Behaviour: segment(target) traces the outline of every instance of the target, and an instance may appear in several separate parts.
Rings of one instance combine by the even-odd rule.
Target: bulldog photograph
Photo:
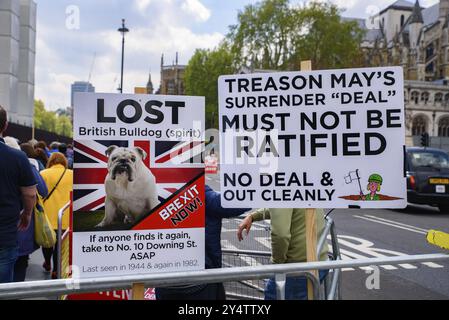
[[[145,166],[143,162],[147,156],[146,152],[140,147],[128,148],[123,148],[112,145],[106,151],[106,156],[108,156],[108,174],[105,180],[105,189],[106,193],[105,208],[105,214],[103,219],[96,227],[106,227],[116,223],[133,224],[159,204],[155,178],[150,169]]]
[[[151,141],[143,140],[76,140],[74,148],[74,166],[77,173],[74,180],[73,207],[73,231],[78,232],[107,231],[123,231],[132,229],[152,214],[167,201],[183,186],[204,172],[204,164],[202,158],[202,146],[193,144],[189,141],[173,141],[165,140]]]
[[[155,177],[151,171],[143,162],[147,158],[147,154],[141,147],[121,147],[112,145],[106,148],[105,154],[107,157],[107,174],[104,180],[104,187],[105,195],[104,210],[96,210],[87,215],[85,214],[80,214],[78,221],[83,223],[81,226],[75,226],[76,229],[89,229],[93,230],[104,229],[125,230],[130,228],[143,217],[147,215],[160,204],[158,197],[156,181]]]

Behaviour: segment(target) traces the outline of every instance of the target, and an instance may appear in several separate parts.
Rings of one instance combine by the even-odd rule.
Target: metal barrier
[[[242,250],[238,249],[223,249],[223,267],[232,267],[239,266],[243,262],[251,266],[266,265],[270,264],[271,251]],[[247,279],[233,283],[226,284],[227,293],[227,297],[233,299],[249,299],[262,300],[264,296],[264,283],[259,280],[248,282]],[[318,293],[314,299],[321,299],[334,300],[341,299],[341,273],[340,269],[331,269],[321,285],[316,279],[312,283],[314,291],[318,290]],[[334,261],[341,260],[341,257],[334,222],[331,218],[327,217],[325,226],[317,244],[317,252],[321,252],[329,237],[332,245],[332,252],[329,252],[329,260]],[[312,272],[305,275],[308,278],[313,277]],[[269,234],[265,236],[269,239]],[[261,227],[267,227],[262,225]]]
[[[86,279],[47,280],[43,281],[16,283],[0,284],[0,299],[38,298],[58,295],[117,290],[124,289],[130,289],[134,283],[142,283],[147,287],[167,287],[176,285],[199,284],[268,278],[278,276],[279,281],[285,276],[305,275],[309,270],[321,270],[380,265],[425,262],[449,261],[449,254],[427,254],[421,255],[345,260],[312,262],[308,263],[297,263],[250,267],[214,269],[202,271],[167,273],[148,275],[140,275]]]
[[[58,211],[57,250],[58,263],[57,274],[57,279],[68,278],[70,271],[70,267],[68,262],[69,252],[64,255],[62,248],[70,245],[68,241],[69,229],[62,235],[62,222],[64,215],[72,203],[69,202]],[[310,280],[312,284],[315,297],[313,298],[318,299],[326,297],[331,300],[336,299],[336,295],[337,291],[340,287],[340,274],[339,270],[331,270],[322,287],[317,279],[316,280],[311,272],[304,272],[300,274]],[[263,300],[264,287],[263,280],[258,279],[253,281],[238,281],[238,284],[247,289],[247,294],[232,293],[232,284],[227,284],[227,298],[244,299]],[[260,260],[253,266],[262,265],[266,265],[270,264],[271,252],[269,251],[236,250],[224,249],[222,254],[236,256],[240,260],[245,257],[248,257],[250,261]],[[329,234],[331,235],[333,253],[329,255],[331,260],[336,260],[340,259],[339,247],[336,238],[334,221],[330,218],[326,218],[326,224],[318,242],[317,252],[321,252],[324,245]],[[285,279],[276,277],[276,285],[278,289],[285,287]],[[253,225],[263,229],[265,231],[270,232],[270,225],[259,223],[254,223]],[[235,267],[239,265],[235,259],[233,264],[223,262],[225,267]],[[285,296],[285,288],[278,292],[277,296],[281,298]],[[63,256],[67,258],[67,264],[63,264]],[[332,277],[332,282],[329,282],[329,277]],[[330,292],[327,296],[324,294]],[[240,289],[235,286],[234,288]],[[64,271],[64,277],[62,276]]]
[[[190,272],[163,273],[150,275],[138,275],[115,277],[109,277],[93,279],[79,279],[75,278],[16,283],[0,284],[0,299],[40,298],[49,296],[129,289],[136,283],[141,283],[148,287],[167,287],[183,285],[223,282],[236,282],[243,283],[261,294],[264,290],[259,286],[253,284],[251,280],[260,280],[274,277],[276,281],[277,292],[279,299],[285,299],[285,281],[287,276],[304,276],[312,282],[315,299],[326,298],[330,300],[340,298],[340,276],[342,268],[349,268],[390,264],[398,264],[449,260],[449,255],[445,254],[408,255],[395,257],[372,258],[348,260],[344,261],[341,258],[333,219],[327,219],[325,229],[318,242],[318,253],[325,244],[329,234],[333,250],[330,255],[331,261],[326,261],[303,263],[277,264],[227,268]],[[62,220],[65,210],[69,207],[70,202],[58,212],[58,260],[59,266],[58,275],[61,276],[62,242]],[[248,250],[224,250],[224,254],[245,255],[267,259],[271,256],[271,252]],[[330,270],[330,277],[326,280],[323,289],[311,270]],[[249,295],[246,298],[254,299],[258,297]],[[238,298],[245,298],[241,296],[234,296]]]
[[[57,278],[61,280],[62,273],[62,269],[66,269],[68,268],[63,268],[62,263],[62,249],[63,245],[62,240],[69,236],[69,230],[66,230],[66,231],[63,236],[62,231],[62,220],[64,215],[66,211],[70,206],[72,202],[68,202],[67,204],[58,211],[58,219],[57,240],[57,261],[58,265],[57,272]]]

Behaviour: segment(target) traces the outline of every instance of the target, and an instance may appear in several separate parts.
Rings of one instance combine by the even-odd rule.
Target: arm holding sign
[[[270,210],[265,208],[254,211],[249,215],[252,217],[252,221],[258,221],[267,220],[271,219]]]
[[[242,221],[238,228],[237,236],[240,242],[241,241],[243,240],[243,230],[246,230],[247,237],[249,233],[253,222],[256,221],[260,221],[271,218],[269,209],[262,208],[255,211],[247,215],[245,219],[243,220]]]
[[[273,261],[277,263],[294,262],[302,262],[306,261],[305,209],[259,209],[248,215],[241,223],[238,228],[237,237],[241,242],[243,239],[243,230],[248,235],[254,221],[259,221],[267,219],[271,219],[271,226]],[[317,233],[320,237],[325,227],[324,211],[318,208],[316,216]],[[325,245],[319,254],[320,260],[327,260],[327,255],[328,247]],[[287,255],[290,261],[284,261],[284,253],[286,249],[291,251]],[[289,245],[286,247],[286,242]]]
[[[243,230],[246,230],[246,234],[248,235],[253,222],[263,220],[266,218],[271,220],[271,224],[272,232],[271,230],[272,254],[272,259],[274,263],[283,263],[287,262],[287,253],[289,249],[292,236],[291,232],[292,218],[294,209],[259,209],[246,217],[239,226],[237,235],[240,242],[243,240]]]

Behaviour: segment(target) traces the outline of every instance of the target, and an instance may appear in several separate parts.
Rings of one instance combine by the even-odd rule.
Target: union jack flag
[[[159,199],[162,202],[193,179],[197,177],[204,172],[203,155],[204,143],[200,142],[158,141],[154,142],[126,140],[122,141],[97,141],[88,140],[84,141],[75,141],[74,148],[74,180],[73,207],[74,211],[92,211],[104,209],[105,196],[104,183],[107,173],[108,158],[105,154],[107,148],[112,145],[123,147],[141,147],[148,155],[144,163],[152,172],[156,179]]]

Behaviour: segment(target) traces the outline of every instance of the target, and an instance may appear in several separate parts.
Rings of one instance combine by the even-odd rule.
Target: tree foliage
[[[186,93],[189,95],[204,96],[206,99],[206,125],[209,127],[216,127],[218,116],[218,78],[220,75],[231,74],[234,72],[232,55],[224,42],[223,44],[216,49],[212,50],[198,49],[190,60],[186,70],[185,77]]]
[[[72,137],[72,132],[73,128],[71,119],[65,115],[58,116],[56,112],[51,111],[47,111],[45,108],[44,102],[40,100],[36,100],[34,104],[34,124],[35,128],[44,130],[68,137]]]
[[[261,69],[283,71],[298,71],[301,61],[311,60],[314,69],[323,69],[357,67],[362,65],[362,52],[360,48],[363,32],[356,21],[342,19],[340,10],[334,4],[326,3],[312,2],[306,6],[292,6],[288,0],[265,0],[246,6],[243,11],[239,12],[237,24],[230,26],[228,35],[220,46],[213,50],[198,49],[189,62],[186,72],[186,94],[206,97],[207,126],[216,128],[218,111],[218,97],[217,80],[220,75],[233,74],[245,68],[252,70]]]
[[[230,31],[227,38],[231,45],[232,52],[236,58],[236,63],[238,67],[251,67],[261,69],[283,70],[287,69],[293,48],[293,41],[295,37],[295,27],[297,23],[295,20],[295,11],[290,8],[288,0],[268,0],[246,6],[244,10],[238,14],[238,24],[230,26]]]
[[[301,60],[312,60],[313,69],[352,67],[360,65],[361,57],[360,45],[363,34],[356,21],[345,20],[340,17],[341,12],[335,5],[328,3],[311,2],[308,6],[291,6],[288,0],[267,0],[248,6],[238,15],[238,23],[230,27],[230,31],[227,37],[228,41],[232,44],[231,49],[236,58],[236,62],[239,67],[249,67],[253,69],[292,70],[298,70]]]
[[[355,20],[343,20],[340,15],[340,10],[333,4],[313,2],[310,6],[303,10],[295,10],[296,20],[302,22],[301,27],[305,30],[294,42],[294,53],[292,54],[291,61],[293,66],[298,66],[300,61],[307,60],[311,60],[314,69],[334,69],[356,67],[362,67],[362,51],[360,47],[364,33]]]

